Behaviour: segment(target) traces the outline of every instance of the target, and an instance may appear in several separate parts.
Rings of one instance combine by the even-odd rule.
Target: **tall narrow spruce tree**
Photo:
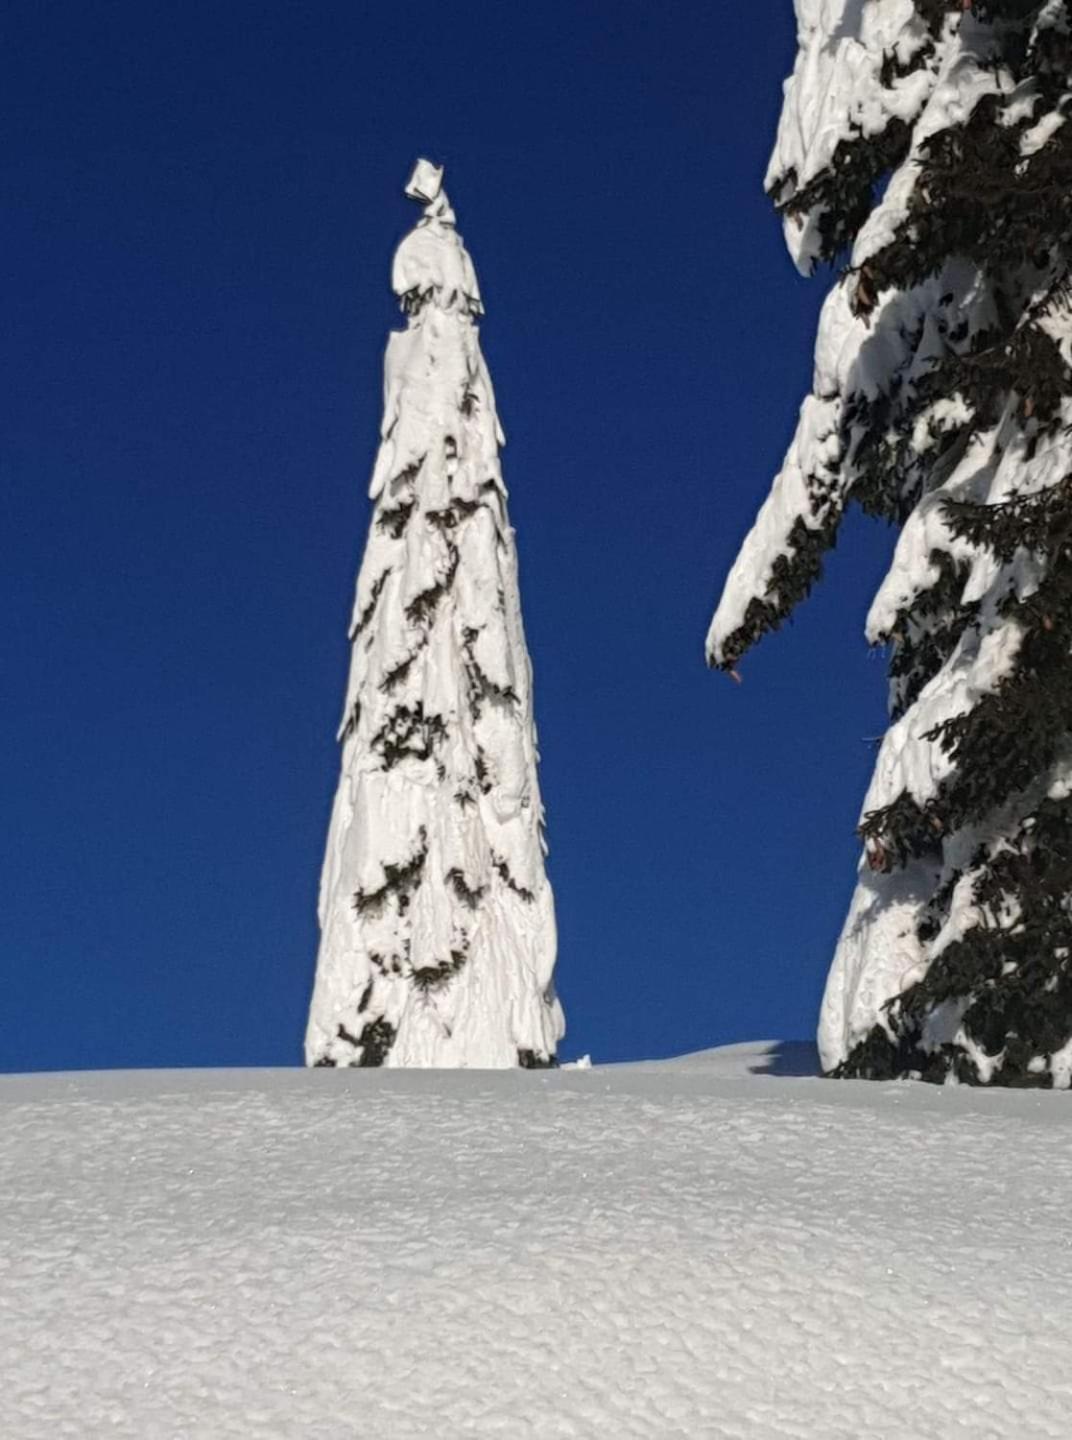
[[[370,492],[375,504],[351,624],[352,662],[341,730],[341,775],[330,824],[319,897],[321,940],[306,1042],[308,1064],[345,1066],[535,1067],[553,1064],[564,1021],[551,979],[557,950],[553,900],[546,872],[529,663],[521,621],[516,552],[499,460],[503,437],[476,326],[483,309],[473,266],[458,234],[439,168],[420,160],[405,193],[424,205],[423,216],[395,253],[392,281],[408,326],[390,336],[385,359],[385,412]]]
[[[868,638],[890,648],[891,725],[882,743],[859,829],[864,842],[858,884],[827,982],[818,1035],[825,1069],[838,1075],[1067,1087],[1072,1079],[1072,446],[1072,122],[1072,8],[1067,0],[832,0],[797,0],[799,51],[767,180],[801,270],[848,253],[848,263],[824,304],[817,340],[814,383],[782,470],[731,572],[709,635],[710,663],[728,669],[808,593],[851,502],[901,527],[895,556],[866,621]]]

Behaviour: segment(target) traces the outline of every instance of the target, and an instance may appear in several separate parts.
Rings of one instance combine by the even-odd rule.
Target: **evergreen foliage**
[[[375,504],[353,609],[351,674],[340,733],[342,770],[328,837],[320,895],[321,943],[306,1045],[313,1066],[552,1066],[563,1023],[552,981],[556,944],[553,902],[544,867],[543,816],[537,780],[529,662],[521,624],[516,553],[499,461],[502,436],[475,323],[483,312],[477,282],[435,167],[421,161],[406,192],[425,206],[422,218],[396,253],[392,281],[408,325],[387,344],[382,441],[370,488]]]
[[[913,5],[868,0],[861,6],[798,6],[801,46],[767,183],[799,266],[846,261],[820,319],[815,382],[787,460],[728,580],[709,638],[710,663],[728,670],[808,594],[851,502],[901,528],[895,559],[867,620],[870,641],[890,647],[891,718],[859,825],[865,848],[859,884],[828,982],[819,1033],[824,1064],[837,1075],[1065,1086],[1072,1082],[1072,735],[1072,124],[1072,3],[1068,0],[919,0]]]

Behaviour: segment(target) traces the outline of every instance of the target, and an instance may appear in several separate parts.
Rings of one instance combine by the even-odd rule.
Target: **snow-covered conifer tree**
[[[848,264],[825,302],[816,347],[814,383],[784,465],[730,574],[709,635],[709,661],[727,670],[809,592],[849,503],[901,527],[894,559],[866,621],[870,641],[891,647],[891,725],[880,748],[860,827],[864,845],[858,884],[828,979],[818,1037],[825,1069],[839,1075],[1067,1086],[1072,1078],[1072,834],[1070,738],[1072,715],[1072,330],[1069,269],[1072,240],[1072,4],[1065,0],[797,0],[799,51],[767,180],[801,270],[848,253]]]
[[[425,206],[423,216],[395,253],[392,282],[409,322],[389,338],[385,361],[385,414],[370,490],[375,503],[353,611],[351,672],[341,728],[341,775],[329,829],[319,900],[321,942],[306,1042],[308,1064],[349,1066],[535,1067],[553,1064],[564,1023],[551,978],[557,949],[553,900],[546,874],[529,661],[521,623],[516,554],[499,459],[503,437],[475,323],[482,310],[477,280],[442,185],[442,170],[421,160],[405,192]]]

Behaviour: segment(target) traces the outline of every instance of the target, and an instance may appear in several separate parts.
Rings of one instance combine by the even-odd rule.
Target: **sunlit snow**
[[[309,1064],[472,1067],[547,1063],[565,1026],[552,981],[557,945],[554,903],[547,875],[529,660],[521,617],[517,554],[499,453],[504,440],[476,323],[483,311],[475,270],[456,227],[440,167],[420,159],[405,190],[425,208],[393,259],[392,284],[407,316],[406,329],[390,334],[385,359],[382,437],[369,490],[375,502],[350,625],[351,667],[339,736],[342,746],[340,773],[326,844],[318,908],[322,934],[305,1047]]]
[[[315,1071],[148,1072],[0,1078],[0,1435],[15,1440],[231,1440],[452,1437],[691,1437],[882,1437],[1064,1436],[1072,1406],[1072,1248],[1068,1245],[1067,1198],[1072,1191],[1072,1118],[1065,1095],[815,1080],[811,1048],[755,1045],[658,1064],[545,1072]]]
[[[1020,146],[1025,162],[1044,147],[1064,122],[1064,108],[1045,110],[1044,96],[1033,83],[1018,88],[994,58],[991,19],[966,5],[931,7],[942,23],[927,24],[922,7],[905,0],[796,0],[798,50],[765,183],[777,202],[806,196],[798,212],[785,214],[786,243],[797,266],[808,274],[819,256],[828,201],[808,185],[835,171],[862,138],[888,134],[893,122],[912,128],[907,153],[892,164],[820,313],[812,384],[784,461],[726,580],[706,641],[710,663],[734,667],[752,636],[756,607],[787,608],[814,578],[801,557],[828,547],[862,480],[866,491],[876,401],[889,403],[889,437],[906,427],[911,442],[888,458],[908,509],[894,558],[867,617],[867,639],[879,646],[916,639],[922,601],[942,572],[962,574],[957,603],[975,609],[974,619],[886,734],[861,809],[861,820],[904,799],[922,809],[935,800],[956,764],[943,741],[942,725],[971,711],[1014,671],[1023,636],[1007,600],[1032,596],[1042,577],[1038,558],[1023,550],[1010,559],[956,538],[949,523],[949,501],[996,506],[1053,488],[1066,478],[1072,405],[1063,401],[1062,424],[1044,431],[1021,409],[1025,398],[1010,391],[999,413],[969,426],[964,396],[915,407],[940,362],[1002,325],[988,273],[956,253],[910,289],[887,287],[868,297],[869,264],[906,230],[932,137],[964,122],[984,97],[1000,98],[1004,123],[1028,123]],[[875,851],[861,858],[857,887],[832,965],[820,1016],[819,1041],[824,1067],[834,1069],[875,1026],[886,1024],[886,1003],[923,975],[945,941],[923,942],[917,930],[939,883],[975,867],[983,847],[1002,843],[1047,788],[1067,775],[1068,759],[1061,756],[1022,805],[942,835],[942,864],[895,873]],[[1064,306],[1049,305],[1049,279],[1037,294],[1023,297],[1024,315],[1068,357],[1072,354],[1072,323]],[[971,885],[953,891],[952,930],[962,934],[974,917]],[[1065,27],[1063,6],[1041,6],[1033,21],[1036,34]],[[900,680],[891,685],[892,709],[901,712]],[[979,1057],[979,1074],[988,1073],[995,1057]]]

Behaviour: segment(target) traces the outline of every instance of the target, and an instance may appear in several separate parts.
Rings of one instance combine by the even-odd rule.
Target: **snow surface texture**
[[[406,191],[425,211],[394,257],[392,283],[409,317],[407,330],[389,336],[382,440],[369,490],[375,504],[353,612],[351,670],[341,729],[342,769],[328,834],[319,901],[321,941],[306,1044],[309,1064],[466,1067],[548,1063],[565,1026],[552,986],[556,939],[553,898],[546,876],[529,661],[522,629],[514,538],[498,454],[504,440],[475,322],[482,309],[474,269],[456,229],[439,168],[420,160]]]
[[[735,1437],[751,1440],[943,1440],[1066,1436],[1072,1405],[1072,1258],[1066,1214],[1072,1183],[1072,1118],[1064,1095],[778,1078],[808,1069],[808,1047],[741,1047],[662,1064],[536,1073],[295,1071],[157,1072],[0,1078],[0,1434],[7,1440],[266,1440],[530,1437],[534,1440]]]
[[[928,407],[919,400],[937,361],[970,348],[978,336],[997,325],[992,287],[972,263],[956,259],[912,289],[867,294],[868,263],[904,230],[921,170],[921,148],[938,132],[962,123],[985,96],[1000,97],[1004,125],[1029,124],[1020,143],[1026,165],[1062,126],[1063,112],[1039,113],[1039,97],[1029,83],[1018,89],[990,58],[992,30],[966,10],[951,11],[933,34],[910,0],[796,0],[799,45],[766,184],[782,202],[833,168],[837,148],[890,133],[892,125],[911,126],[911,144],[852,244],[849,266],[827,297],[818,327],[813,384],[784,463],[728,577],[706,644],[711,663],[730,667],[748,644],[757,606],[782,604],[786,570],[812,544],[825,549],[862,474],[861,455],[873,462],[863,421],[889,398],[887,449],[913,507],[902,529],[893,564],[873,603],[865,628],[870,642],[926,644],[926,622],[917,618],[917,602],[951,570],[964,571],[957,601],[975,616],[945,662],[891,726],[882,744],[861,813],[877,812],[904,797],[925,811],[953,769],[936,727],[973,708],[1012,672],[1022,638],[1019,622],[1001,609],[1006,596],[1029,597],[1040,583],[1038,568],[1024,551],[1005,564],[952,534],[944,506],[949,500],[994,505],[1060,485],[1069,469],[1069,439],[1062,426],[1038,435],[1014,394],[995,426],[979,425],[963,404],[942,400]],[[1043,795],[1064,789],[1072,769],[1063,758],[1016,810],[943,838],[941,863],[895,870],[877,846],[861,857],[859,881],[826,986],[818,1033],[823,1066],[832,1070],[882,1017],[884,1004],[925,973],[931,960],[981,918],[973,900],[972,855],[1000,847]],[[786,243],[800,270],[809,274],[820,251],[826,208],[819,199],[806,213],[785,216]],[[1046,285],[1024,296],[1025,318],[1056,341],[1066,363],[1072,360],[1072,318],[1065,307],[1041,317],[1052,296]],[[928,945],[918,937],[918,924],[938,886],[956,873],[963,876],[940,934]],[[1039,1057],[1059,1085],[1072,1079],[1072,1056]],[[1061,7],[1051,3],[1040,10],[1035,35],[1059,22]],[[891,685],[891,709],[905,708],[904,684]],[[936,1032],[925,1037],[935,1046],[953,1036]],[[994,1062],[978,1055],[981,1079]]]

